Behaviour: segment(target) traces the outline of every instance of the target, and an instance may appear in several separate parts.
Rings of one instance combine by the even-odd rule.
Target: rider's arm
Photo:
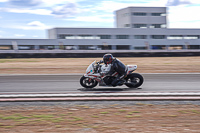
[[[102,61],[104,60],[100,60],[99,62],[100,64],[105,62]]]
[[[107,75],[112,75],[115,70],[115,64],[111,64],[111,66],[110,71],[105,74]]]
[[[97,64],[100,64],[104,63],[103,60],[99,60],[101,61],[97,62]]]

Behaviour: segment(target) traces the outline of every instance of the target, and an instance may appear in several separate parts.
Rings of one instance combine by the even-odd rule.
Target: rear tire
[[[98,82],[96,80],[83,76],[82,76],[80,80],[80,83],[83,87],[88,88],[95,88],[93,87],[97,86]]]
[[[144,80],[142,76],[143,75],[141,75],[137,73],[131,73],[133,74],[129,74],[125,79],[126,81],[125,85],[130,88],[136,88],[142,85]]]

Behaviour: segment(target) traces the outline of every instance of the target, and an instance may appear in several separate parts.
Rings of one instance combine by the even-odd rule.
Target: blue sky
[[[103,27],[108,28],[114,28],[115,24],[114,11],[123,8],[131,6],[151,6],[168,7],[168,28],[200,28],[200,0],[97,0],[34,0],[0,0],[0,38],[23,38],[40,39],[47,38],[47,29],[58,27],[86,27],[93,28],[97,27],[99,28]]]

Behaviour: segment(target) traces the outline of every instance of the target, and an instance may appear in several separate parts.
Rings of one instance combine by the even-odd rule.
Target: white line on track
[[[0,95],[0,98],[11,98],[28,97],[105,97],[105,96],[109,97],[112,96],[117,97],[136,96],[148,96],[146,97],[151,96],[200,96],[200,92],[196,93],[198,92],[188,92],[186,93],[98,93],[92,94],[88,93],[84,94],[79,93],[73,94],[6,94]]]

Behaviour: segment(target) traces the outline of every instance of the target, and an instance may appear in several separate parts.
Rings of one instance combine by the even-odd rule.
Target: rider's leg
[[[111,85],[115,87],[115,86],[120,85],[124,84],[123,83],[123,80],[122,80],[125,76],[125,74],[121,75],[119,75],[112,81]]]

